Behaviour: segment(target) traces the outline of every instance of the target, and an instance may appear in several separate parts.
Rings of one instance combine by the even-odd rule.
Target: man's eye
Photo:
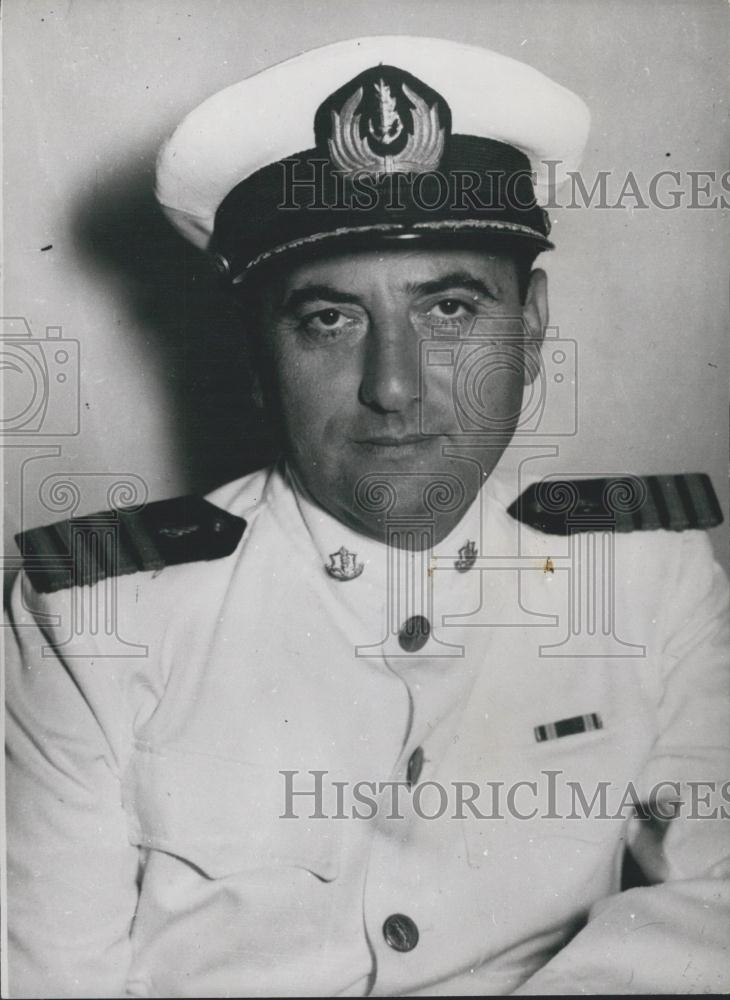
[[[439,301],[429,310],[430,314],[439,319],[451,319],[460,318],[468,315],[472,312],[462,300],[448,298]]]
[[[338,325],[340,320],[345,318],[337,309],[324,309],[315,315],[321,324],[326,327],[334,327]]]
[[[335,308],[326,308],[309,314],[303,318],[302,325],[305,332],[312,336],[325,338],[335,336],[346,329],[352,322],[351,318]]]

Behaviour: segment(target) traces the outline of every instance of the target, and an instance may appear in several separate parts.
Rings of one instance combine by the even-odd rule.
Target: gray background
[[[584,97],[594,118],[583,170],[589,182],[600,169],[614,171],[608,187],[616,199],[626,172],[632,169],[644,192],[652,175],[665,168],[682,172],[681,188],[689,189],[688,170],[726,171],[728,17],[723,0],[611,0],[469,0],[364,0],[312,2],[242,0],[8,1],[3,6],[4,88],[4,316],[26,316],[37,338],[52,324],[81,343],[81,430],[77,436],[24,435],[3,450],[8,497],[6,533],[59,518],[38,500],[38,482],[52,472],[76,473],[80,489],[77,513],[105,506],[109,478],[81,473],[136,474],[147,483],[151,500],[206,488],[247,471],[265,454],[265,431],[251,415],[241,351],[242,332],[200,258],[172,233],[156,211],[150,192],[156,148],[184,114],[208,95],[268,65],[310,47],[359,34],[429,34],[480,44],[526,61]],[[575,473],[708,471],[727,510],[727,228],[718,209],[563,209],[552,212],[558,251],[541,258],[551,281],[551,322],[578,345],[579,435],[561,440],[559,458],[543,470]],[[712,534],[726,564],[724,527]],[[64,398],[58,398],[51,419],[64,421]],[[286,112],[272,100],[270,115]],[[13,376],[7,382],[12,408]]]

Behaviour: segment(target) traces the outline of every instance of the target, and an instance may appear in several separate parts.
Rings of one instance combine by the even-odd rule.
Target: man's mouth
[[[356,444],[368,450],[396,450],[423,446],[434,441],[434,436],[414,433],[401,435],[374,435],[354,440]]]

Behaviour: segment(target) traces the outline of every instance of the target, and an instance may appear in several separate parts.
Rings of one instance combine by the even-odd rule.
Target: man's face
[[[526,372],[533,377],[546,317],[545,274],[534,270],[524,304],[520,297],[516,264],[509,258],[471,250],[388,249],[337,254],[300,263],[271,282],[264,297],[262,334],[267,338],[289,461],[301,482],[320,505],[349,526],[379,539],[386,536],[386,518],[434,522],[434,540],[444,537],[459,520],[500,457],[518,421]]]

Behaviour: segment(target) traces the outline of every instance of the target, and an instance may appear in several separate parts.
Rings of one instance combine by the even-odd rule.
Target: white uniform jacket
[[[450,536],[423,555],[405,553],[354,533],[310,503],[277,466],[228,485],[209,498],[249,525],[234,554],[39,595],[21,577],[14,592],[6,671],[7,733],[9,984],[13,996],[193,996],[701,992],[730,989],[728,725],[728,588],[703,531],[547,536],[509,517],[496,474]],[[651,884],[620,893],[620,866],[628,844]],[[324,568],[349,568],[350,579],[337,579]],[[635,806],[653,801],[656,808],[640,817]]]

